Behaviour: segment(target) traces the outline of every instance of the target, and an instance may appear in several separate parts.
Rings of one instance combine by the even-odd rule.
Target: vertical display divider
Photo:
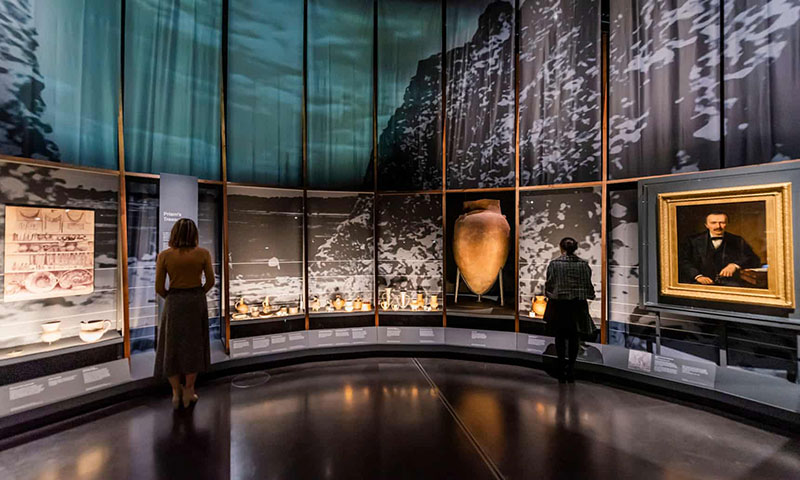
[[[222,236],[222,268],[221,311],[223,316],[225,337],[224,345],[226,353],[230,354],[230,271],[229,230],[228,226],[227,163],[226,118],[226,105],[227,55],[228,19],[229,4],[228,0],[223,0],[222,9],[222,42],[220,84],[220,101],[221,169],[222,191],[222,225],[223,229]]]
[[[308,0],[304,0],[303,27],[303,59],[302,80],[303,84],[301,114],[302,158],[303,210],[302,221],[303,261],[302,265],[305,330],[309,330],[310,326],[309,306],[308,267],[309,256],[308,251],[308,180],[307,157],[307,77],[307,69],[308,59],[307,55],[308,43]]]
[[[447,128],[447,41],[446,33],[447,29],[446,14],[447,16],[447,0],[442,0],[442,40],[441,73],[440,77],[442,94],[442,112],[441,116],[442,128],[442,184],[441,188],[442,202],[442,261],[443,265],[442,270],[442,326],[447,328],[447,294],[446,290],[447,268],[447,198],[446,178],[447,176],[446,165],[446,160],[447,144],[446,140]]]
[[[608,83],[609,53],[608,49],[609,33],[601,31],[601,96],[602,107],[601,120],[602,124],[601,131],[601,148],[602,166],[601,189],[601,329],[601,344],[608,344],[608,308],[609,302],[607,298],[608,286],[607,215],[608,189]]]
[[[118,221],[118,233],[119,239],[118,254],[119,274],[121,278],[122,293],[120,306],[123,314],[123,341],[124,357],[128,359],[130,364],[131,351],[130,330],[130,302],[128,271],[127,206],[126,179],[125,168],[123,116],[125,33],[125,17],[126,1],[122,0],[121,5],[120,79],[119,84],[117,121],[118,137],[118,161],[119,195],[118,206],[119,210]]]
[[[379,311],[378,307],[379,299],[379,264],[378,247],[379,243],[378,232],[378,166],[377,168],[378,156],[377,123],[378,83],[378,0],[373,0],[373,54],[372,58],[373,66],[373,115],[372,122],[373,144],[373,254],[374,258],[373,269],[374,273],[373,286],[373,299],[375,322],[376,328],[379,324]]]
[[[515,12],[514,19],[515,23],[514,34],[514,66],[515,114],[514,118],[515,122],[514,126],[515,134],[515,244],[514,248],[515,262],[515,275],[514,316],[515,332],[520,332],[519,303],[520,293],[519,280],[520,222],[520,149],[519,114],[520,110],[519,99],[519,66],[520,46],[519,42],[520,22],[519,0],[515,0]]]

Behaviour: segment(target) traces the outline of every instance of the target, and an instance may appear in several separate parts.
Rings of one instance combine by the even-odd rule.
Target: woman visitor
[[[156,293],[166,299],[160,321],[155,367],[155,376],[167,376],[172,388],[172,406],[177,409],[181,403],[187,408],[199,399],[195,393],[195,381],[198,373],[206,370],[210,364],[209,330],[206,294],[213,286],[215,281],[210,254],[207,250],[198,247],[198,229],[191,219],[181,219],[172,228],[167,249],[158,254],[156,269]],[[169,275],[169,289],[164,285]],[[181,376],[186,380],[181,385]]]
[[[591,269],[586,261],[575,255],[578,245],[576,240],[566,236],[559,243],[561,256],[551,261],[547,268],[545,291],[548,301],[544,317],[549,335],[554,336],[558,358],[556,374],[561,383],[574,383],[574,365],[577,357],[579,345],[579,335],[590,335],[594,330],[594,325],[589,313],[587,300],[596,298],[591,278]],[[564,360],[568,352],[568,361]]]

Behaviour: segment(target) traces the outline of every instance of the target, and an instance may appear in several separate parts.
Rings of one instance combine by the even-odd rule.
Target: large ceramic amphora
[[[468,288],[474,293],[480,295],[485,294],[492,286],[496,280],[500,271],[507,259],[509,247],[510,227],[506,217],[501,213],[500,200],[482,199],[474,201],[468,201],[463,203],[464,212],[455,222],[453,238],[453,249],[455,261]]]

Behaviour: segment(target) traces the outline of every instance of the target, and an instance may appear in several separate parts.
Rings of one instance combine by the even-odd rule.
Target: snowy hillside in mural
[[[558,244],[562,238],[569,236],[575,238],[578,242],[579,248],[576,254],[588,262],[592,269],[592,281],[595,287],[596,299],[589,302],[591,316],[599,321],[601,310],[601,197],[599,189],[561,191],[554,193],[523,193],[520,197],[520,231],[519,270],[520,313],[526,315],[530,310],[533,295],[543,295],[547,266],[550,261],[560,255]]]
[[[520,122],[520,182],[522,186],[560,183],[596,181],[600,179],[601,142],[600,25],[599,0],[525,0],[520,7],[520,90],[519,94]]]
[[[230,187],[228,191],[230,267],[230,294],[231,306],[242,297],[247,304],[260,304],[267,295],[272,305],[298,306],[303,292],[303,200],[301,192],[274,190],[260,188]]]
[[[397,291],[404,290],[426,294],[426,299],[430,294],[442,296],[442,271],[443,267],[442,252],[443,241],[442,220],[442,204],[440,195],[413,195],[405,196],[394,195],[381,197],[378,206],[378,276],[380,290],[388,286]]]
[[[307,222],[309,257],[308,270],[309,298],[319,297],[323,306],[326,300],[333,300],[338,293],[344,298],[353,299],[359,295],[363,301],[373,301],[374,262],[373,215],[373,195],[338,193],[310,193],[307,200]]]
[[[620,178],[711,169],[720,167],[721,112],[720,89],[720,0],[611,0],[610,68],[609,89],[609,174],[611,178]]]

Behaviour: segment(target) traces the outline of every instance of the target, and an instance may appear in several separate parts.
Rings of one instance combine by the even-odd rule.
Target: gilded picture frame
[[[792,201],[791,182],[770,184],[664,193],[658,195],[659,278],[661,295],[713,302],[725,302],[791,309],[795,307],[795,297],[792,218]],[[729,284],[700,284],[701,279],[707,281],[711,279],[701,274],[687,280],[686,268],[689,237],[679,238],[679,230],[690,228],[685,225],[686,212],[696,211],[695,218],[708,212],[726,212],[745,206],[763,208],[763,212],[739,221],[739,228],[752,238],[756,234],[763,239],[761,249],[767,258],[760,258],[763,268],[742,269],[741,276],[749,282],[719,282]],[[728,222],[727,213],[711,214],[703,216],[706,225],[716,218]],[[709,242],[717,238],[709,233]],[[709,247],[709,255],[717,253]],[[755,280],[759,275],[763,278],[759,283]],[[741,237],[732,234],[732,237],[741,241]],[[701,233],[693,236],[699,240]]]

